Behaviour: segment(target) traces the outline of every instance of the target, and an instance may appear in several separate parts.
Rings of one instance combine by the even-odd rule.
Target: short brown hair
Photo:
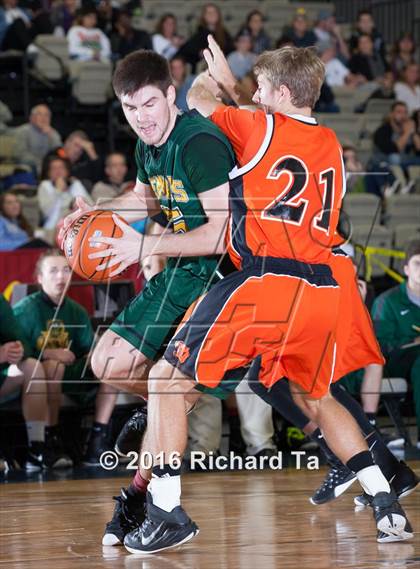
[[[313,108],[320,95],[321,88],[325,75],[325,68],[323,63],[313,48],[299,48],[292,46],[285,46],[279,49],[265,52],[259,56],[254,67],[254,71],[256,76],[260,73],[264,74],[275,89],[278,89],[281,85],[285,85],[290,91],[292,104],[298,108],[308,107]]]
[[[41,254],[36,263],[35,268],[35,276],[37,277],[41,274],[42,270],[42,266],[45,259],[51,257],[65,257],[63,252],[60,250],[56,248],[50,248],[52,249],[48,249]]]
[[[165,58],[152,51],[146,50],[138,50],[128,55],[118,62],[112,81],[114,90],[118,99],[123,95],[132,95],[140,89],[146,86],[152,85],[160,89],[166,95],[168,88],[172,83],[168,62]]]
[[[405,249],[406,256],[405,260],[405,264],[407,264],[413,256],[418,255],[420,255],[420,238],[416,238],[408,242],[408,243]]]

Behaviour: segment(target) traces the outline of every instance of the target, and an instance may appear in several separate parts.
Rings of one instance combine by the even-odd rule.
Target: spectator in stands
[[[415,406],[418,431],[418,438],[417,447],[420,448],[420,314],[420,240],[416,239],[407,244],[404,271],[408,280],[382,294],[376,299],[372,311],[372,317],[376,325],[377,337],[386,358],[385,375],[389,377],[403,377],[411,381]]]
[[[120,10],[115,5],[115,3],[110,0],[100,0],[97,6],[97,18],[98,26],[109,38],[114,28],[114,26]]]
[[[236,37],[235,44],[236,49],[227,56],[227,61],[234,76],[239,80],[240,80],[251,71],[257,58],[256,54],[252,52],[252,39],[250,33],[245,29]]]
[[[394,88],[395,96],[397,100],[406,103],[409,114],[411,114],[420,108],[420,68],[418,64],[413,63],[406,66],[402,73],[400,81],[396,81]]]
[[[320,96],[314,107],[314,112],[325,113],[331,112],[332,113],[336,113],[340,112],[340,108],[335,101],[335,97],[333,91],[325,81],[321,87]]]
[[[343,158],[345,167],[347,191],[353,193],[361,193],[365,191],[365,179],[364,181],[365,168],[357,156],[357,150],[352,146],[348,145],[343,147]]]
[[[15,395],[21,394],[22,413],[25,421],[28,443],[28,453],[24,468],[28,471],[38,471],[45,467],[52,467],[65,466],[69,464],[67,457],[59,454],[50,446],[46,449],[45,440],[45,426],[48,410],[47,389],[46,380],[43,368],[32,355],[31,349],[25,340],[24,333],[7,300],[0,293],[0,398],[3,402]],[[17,366],[18,375],[10,370],[10,366]]]
[[[317,50],[325,66],[325,80],[329,87],[341,87],[345,85],[349,87],[356,87],[364,81],[359,75],[352,74],[348,68],[343,64],[341,60],[336,57],[336,50],[334,44],[327,42],[318,42],[316,45]]]
[[[13,307],[14,314],[24,331],[26,340],[34,354],[42,363],[48,382],[49,413],[47,421],[46,442],[59,449],[63,447],[59,427],[59,411],[62,404],[62,393],[66,394],[79,404],[85,404],[95,398],[95,421],[91,430],[88,448],[84,458],[85,463],[92,465],[98,464],[99,455],[106,449],[107,428],[115,403],[117,393],[115,389],[102,383],[98,389],[89,365],[89,359],[94,339],[93,331],[87,311],[80,305],[66,296],[71,278],[71,271],[65,258],[59,250],[49,250],[39,258],[36,268],[37,280],[41,290],[24,298]]]
[[[37,195],[40,210],[43,218],[42,227],[47,230],[54,230],[60,219],[67,215],[71,211],[74,201],[77,196],[81,196],[90,203],[90,196],[80,181],[72,177],[70,171],[70,163],[65,159],[58,157],[51,157],[46,163],[44,172],[42,172],[42,180],[39,186]]]
[[[208,46],[207,35],[212,34],[225,54],[229,54],[234,48],[233,42],[231,37],[225,28],[223,22],[223,18],[219,7],[211,2],[203,6],[199,23],[197,30],[193,35],[180,49],[178,54],[183,56],[187,63],[192,66],[192,72],[195,73],[196,65],[202,58],[202,52]]]
[[[12,50],[25,51],[31,41],[30,26],[31,28],[30,16],[28,12],[18,6],[18,0],[2,0],[2,5],[0,8],[0,50]]]
[[[164,57],[169,60],[174,56],[185,41],[185,38],[183,38],[177,34],[177,22],[175,16],[170,13],[166,13],[160,18],[156,27],[155,34],[152,36],[153,50]]]
[[[94,144],[83,130],[75,130],[65,140],[63,146],[57,148],[48,154],[43,165],[43,170],[45,167],[45,162],[52,156],[58,156],[70,161],[71,166],[71,175],[76,178],[82,180],[86,187],[86,181],[92,184],[101,179],[103,174],[103,164],[96,151]]]
[[[30,113],[29,122],[15,129],[14,133],[16,140],[16,154],[22,163],[30,165],[39,172],[41,169],[43,159],[51,150],[62,144],[60,135],[51,125],[51,112],[48,106],[42,104],[32,108]]]
[[[319,41],[329,41],[335,44],[337,56],[345,63],[347,62],[350,56],[348,47],[342,36],[341,30],[335,19],[333,12],[328,9],[323,9],[318,12],[317,23],[313,31]]]
[[[374,52],[373,43],[371,37],[365,33],[358,36],[357,51],[351,58],[349,62],[349,68],[351,72],[364,78],[364,82],[368,82],[377,80],[383,77],[387,69],[387,68],[382,59],[378,54]]]
[[[13,118],[13,117],[12,113],[7,105],[0,100],[0,134],[1,134],[5,133],[8,129],[7,123],[9,123]]]
[[[399,79],[402,72],[409,64],[416,63],[415,55],[416,49],[416,45],[413,36],[408,33],[403,33],[395,43],[393,49],[391,59],[391,68],[394,74],[395,79]]]
[[[16,249],[24,245],[28,244],[33,236],[33,230],[23,214],[21,204],[18,198],[15,194],[9,192],[5,192],[0,195],[0,251],[8,251]]]
[[[123,58],[124,57],[133,51],[140,49],[152,50],[152,42],[149,34],[143,30],[134,29],[132,25],[132,17],[129,12],[123,10],[118,13],[115,24],[115,29],[111,36],[111,44],[113,56],[117,59]]]
[[[277,42],[276,46],[277,48],[288,43],[297,47],[310,47],[315,45],[318,41],[318,37],[312,29],[309,29],[309,23],[304,9],[298,9],[291,25],[292,26],[286,27],[281,38]],[[329,37],[328,40],[320,40],[330,42]]]
[[[239,34],[246,29],[252,38],[252,52],[258,55],[265,51],[270,49],[271,45],[271,39],[265,31],[264,28],[264,17],[261,11],[257,10],[253,10],[248,13],[245,24],[240,30]]]
[[[374,157],[375,162],[384,162],[393,165],[399,165],[404,168],[412,165],[416,165],[420,164],[420,158],[414,155],[416,150],[420,150],[417,146],[416,141],[414,136],[416,127],[415,123],[409,116],[406,104],[398,101],[392,105],[390,114],[385,123],[376,130],[373,137],[376,150]]]
[[[370,95],[369,99],[395,99],[394,90],[394,76],[392,71],[387,71],[382,78],[376,81],[378,84],[378,88]]]
[[[54,30],[54,27],[51,21],[50,15],[49,11],[45,10],[41,0],[32,0],[29,5],[29,7],[31,14],[31,24],[30,31],[31,41],[34,41],[36,37],[40,34],[53,34]]]
[[[62,0],[62,2],[58,2],[53,4],[51,10],[51,21],[55,29],[55,33],[57,33],[57,27],[63,35],[67,35],[68,32],[73,25],[75,21],[79,3],[78,0]]]
[[[71,58],[80,62],[93,61],[99,61],[106,62],[110,61],[111,53],[110,42],[108,38],[97,26],[97,13],[95,8],[89,4],[79,10],[75,23],[71,28],[67,35],[70,59]]]
[[[134,181],[126,181],[126,177],[128,169],[125,156],[122,153],[114,152],[107,155],[105,162],[105,170],[106,178],[103,180],[96,183],[93,188],[91,193],[92,199],[95,204],[100,204],[101,202],[118,196],[129,190],[133,189]]]
[[[413,137],[413,141],[415,149],[415,152],[416,156],[420,156],[420,110],[418,110],[413,113],[413,117],[412,118],[414,122],[415,126],[415,131]]]
[[[374,53],[377,54],[382,61],[384,66],[386,66],[386,48],[384,40],[382,36],[376,28],[372,13],[369,9],[363,9],[359,11],[357,18],[356,28],[349,40],[350,48],[352,54],[357,53],[358,47],[358,40],[361,35],[367,35],[372,39]]]
[[[188,68],[186,62],[182,56],[177,55],[170,60],[170,71],[176,91],[176,105],[181,111],[188,112],[188,107],[186,97],[189,90],[195,78],[195,76],[188,73]]]

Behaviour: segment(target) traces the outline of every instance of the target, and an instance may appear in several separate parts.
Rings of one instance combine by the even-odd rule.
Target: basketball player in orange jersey
[[[230,196],[231,214],[228,247],[232,259],[240,270],[216,284],[195,308],[191,317],[169,343],[164,359],[151,370],[151,377],[161,384],[160,390],[152,390],[149,400],[149,423],[154,434],[153,454],[165,457],[165,464],[154,467],[147,499],[147,516],[143,525],[125,537],[125,546],[130,552],[153,553],[182,543],[194,536],[183,531],[186,515],[180,504],[180,471],[171,464],[171,453],[184,453],[187,437],[184,396],[198,384],[213,388],[224,384],[252,363],[252,374],[268,388],[283,376],[293,378],[293,397],[305,414],[318,424],[333,451],[356,475],[366,493],[371,497],[380,542],[412,538],[412,529],[385,477],[375,464],[354,419],[329,393],[330,382],[334,379],[337,355],[336,333],[340,291],[328,265],[345,183],[340,146],[333,131],[318,125],[310,115],[324,78],[324,68],[318,57],[309,49],[284,48],[261,56],[257,62],[258,89],[256,97],[273,116],[224,107],[210,91],[196,102],[200,111],[222,125],[238,153],[244,155],[247,144],[254,136],[254,126],[259,121],[265,124],[265,137],[259,149],[231,173]],[[246,124],[246,137],[240,130]]]

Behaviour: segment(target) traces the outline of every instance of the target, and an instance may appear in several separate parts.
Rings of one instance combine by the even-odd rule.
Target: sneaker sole
[[[413,537],[413,533],[405,531],[405,529],[407,522],[406,518],[399,514],[390,514],[381,518],[377,524],[377,529],[385,535],[382,537],[378,537],[377,540],[380,543],[384,543],[396,541],[403,541]]]
[[[124,544],[123,543],[116,535],[112,534],[105,534],[102,539],[102,545],[107,546],[121,546]]]
[[[157,553],[166,550],[170,549],[175,548],[189,541],[194,537],[199,534],[199,529],[191,533],[181,541],[175,544],[165,547],[151,551],[143,551],[132,548],[124,544],[126,550],[135,555],[149,555]]]
[[[313,497],[309,498],[310,503],[314,505],[321,505],[329,502],[337,498],[343,494],[357,479],[356,475],[355,477],[345,483],[342,484],[338,486],[334,489],[334,496],[327,500],[322,501],[322,502],[317,501],[319,502],[313,500]]]

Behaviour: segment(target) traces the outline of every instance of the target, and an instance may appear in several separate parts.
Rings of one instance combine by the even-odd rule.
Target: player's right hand
[[[95,209],[87,203],[82,197],[78,196],[75,201],[77,209],[65,217],[63,221],[63,224],[58,234],[57,239],[60,244],[61,249],[62,248],[62,244],[67,231],[74,221],[78,219],[82,214]]]
[[[0,363],[17,364],[22,359],[24,352],[23,346],[20,341],[13,341],[11,342],[7,342],[0,347]]]

